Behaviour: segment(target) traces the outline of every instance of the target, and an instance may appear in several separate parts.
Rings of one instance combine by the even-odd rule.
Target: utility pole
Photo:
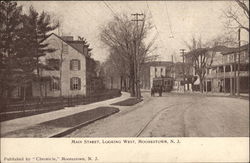
[[[241,28],[239,28],[238,31],[238,49],[239,47],[238,51],[239,49],[238,54],[238,67],[237,82],[237,96],[240,96],[240,45],[241,47],[240,36]]]
[[[185,61],[184,59],[185,49],[180,49],[181,54],[183,59],[183,67],[182,65],[183,71],[183,77],[184,89],[184,93],[185,91],[185,69],[184,65]]]
[[[236,62],[236,57],[237,55],[235,51],[234,53],[234,62],[233,66],[234,74],[234,78],[233,82],[234,80],[233,87],[233,95],[237,94],[236,93],[236,81],[237,83],[236,78],[236,64],[237,60]]]
[[[140,87],[140,83],[139,76],[140,78],[139,72],[140,68],[139,67],[140,63],[138,55],[139,53],[139,43],[137,43],[139,37],[138,36],[139,31],[138,30],[138,25],[139,21],[143,21],[143,19],[139,19],[139,16],[143,16],[143,14],[136,13],[134,14],[130,14],[136,18],[131,21],[135,21],[136,23],[136,34],[134,42],[135,46],[135,52],[133,56],[134,56],[134,67],[135,85],[136,93],[136,97],[140,99],[141,97]]]
[[[62,71],[63,57],[63,49],[64,47],[63,42],[61,39],[61,44],[60,59],[60,66],[59,79],[60,81],[59,82],[60,96],[61,98],[62,96]],[[59,21],[58,34],[58,35],[62,37],[63,35],[63,28],[62,23],[61,25]],[[60,31],[60,29],[61,30],[61,34]],[[60,28],[61,26],[61,29]]]
[[[174,64],[173,55],[171,55],[172,67],[170,70],[171,70],[171,77],[174,77]]]

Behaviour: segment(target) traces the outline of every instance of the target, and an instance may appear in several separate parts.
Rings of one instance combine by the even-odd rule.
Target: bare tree
[[[121,89],[121,90],[124,89],[126,92],[128,88],[127,79],[128,79],[130,74],[129,73],[129,62],[126,57],[125,58],[123,54],[122,56],[122,52],[115,48],[114,49],[110,49],[110,54],[108,58],[107,59],[104,64],[105,74],[106,76],[111,78],[115,77],[120,78],[121,84],[120,83]],[[122,87],[124,85],[126,86],[123,89]]]
[[[120,16],[114,16],[114,19],[106,25],[102,27],[100,36],[102,41],[105,45],[109,47],[110,52],[113,53],[111,56],[115,60],[119,59],[121,62],[125,62],[127,67],[126,72],[129,72],[130,90],[131,96],[140,96],[138,90],[139,92],[139,85],[137,82],[135,77],[139,74],[139,69],[140,65],[145,59],[148,55],[153,45],[154,39],[147,44],[144,41],[152,27],[150,21],[147,20],[145,15],[142,21],[138,24],[138,28],[135,23],[131,21],[131,18],[124,14]],[[134,64],[136,59],[139,64]],[[136,54],[136,49],[138,51]]]
[[[249,1],[247,0],[234,0],[234,4],[230,5],[226,11],[223,11],[225,16],[226,16],[227,20],[225,26],[231,28],[240,28],[244,29],[249,32]]]
[[[214,40],[203,44],[200,36],[197,40],[197,38],[193,37],[190,42],[192,43],[185,42],[190,51],[189,52],[185,54],[185,57],[188,62],[187,64],[191,64],[193,67],[200,80],[200,91],[203,92],[204,90],[204,80],[206,72],[207,69],[210,68],[213,62],[214,57],[216,53],[218,46],[222,46],[220,43],[220,39],[216,40],[215,38]]]

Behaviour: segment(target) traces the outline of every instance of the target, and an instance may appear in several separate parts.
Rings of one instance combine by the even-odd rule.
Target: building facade
[[[141,88],[144,89],[148,90],[152,88],[153,80],[153,78],[158,77],[173,77],[173,62],[165,61],[154,61],[152,62],[148,62],[144,64],[141,66],[140,79]]]
[[[238,72],[239,74],[239,92],[244,93],[249,93],[249,44],[242,46],[239,48],[231,48],[225,51],[221,51],[220,53],[216,53],[213,64],[212,63],[211,67],[206,70],[205,80],[206,84],[205,83],[206,89],[207,91],[218,92],[233,93],[237,92]],[[238,66],[239,60],[239,55],[237,54],[240,54],[240,66]]]
[[[37,78],[23,91],[23,87],[15,89],[12,93],[14,97],[22,97],[24,92],[26,93],[26,97],[37,97],[41,96],[46,97],[72,96],[81,95],[86,95],[87,91],[86,81],[87,77],[86,66],[86,62],[90,57],[88,53],[89,49],[82,41],[73,40],[73,36],[61,37],[57,36],[57,35],[53,33],[42,42],[48,44],[48,48],[55,49],[55,51],[47,54],[39,58],[39,63],[44,66],[39,69],[39,77]],[[33,72],[37,77],[37,70]]]

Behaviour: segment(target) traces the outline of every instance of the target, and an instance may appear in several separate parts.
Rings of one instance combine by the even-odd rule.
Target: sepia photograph
[[[1,1],[0,8],[0,122],[1,141],[17,141],[9,138],[41,138],[39,139],[27,139],[32,141],[49,140],[61,141],[53,138],[64,138],[72,144],[132,144],[136,146],[148,144],[185,144],[185,138],[223,138],[236,139],[249,137],[249,0],[181,1],[177,0],[162,1],[101,1]],[[63,159],[61,158],[26,158],[26,162],[57,162],[61,161],[74,162],[103,161],[94,156],[89,161],[87,156],[81,159]],[[6,154],[1,158],[2,162],[25,162],[25,158],[12,158]],[[1,145],[1,150],[10,149],[6,142],[6,146]],[[157,159],[158,163],[167,161]],[[135,160],[139,162],[149,162],[140,160]],[[244,147],[245,152],[249,147]],[[249,158],[244,158],[247,163]],[[133,162],[133,158],[127,161]],[[178,159],[170,161],[178,162]]]

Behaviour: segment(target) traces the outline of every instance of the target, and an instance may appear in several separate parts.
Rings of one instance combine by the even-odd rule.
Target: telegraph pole
[[[60,82],[59,80],[60,97],[62,97],[62,70],[63,56],[63,47],[64,49],[63,45],[63,41],[61,39],[61,44],[60,59],[60,67],[59,78]],[[58,34],[61,38],[63,35],[63,26],[59,21]]]
[[[185,49],[180,49],[181,55],[183,59],[183,67],[182,65],[183,69],[183,77],[184,89],[184,93],[185,91],[185,71],[184,62],[185,60],[184,59]]]
[[[240,45],[241,47],[240,36],[241,28],[239,28],[238,31],[238,49],[239,47],[238,52],[238,67],[237,82],[237,96],[240,96]]]
[[[234,56],[234,63],[233,67],[234,73],[234,81],[233,85],[234,83],[233,87],[234,87],[233,91],[233,95],[236,95],[236,85],[237,87],[236,82],[237,82],[236,77],[236,64],[237,60],[236,62],[236,57],[237,55],[235,51]]]
[[[141,97],[140,88],[139,71],[139,64],[140,66],[138,54],[139,50],[139,46],[138,48],[139,43],[137,43],[139,37],[138,36],[139,31],[138,30],[138,25],[139,21],[143,21],[143,19],[139,19],[139,16],[143,16],[143,14],[137,13],[133,14],[130,14],[136,18],[131,21],[137,22],[136,23],[136,32],[137,32],[134,42],[135,46],[134,61],[134,71],[135,81],[136,97],[140,99]]]
[[[171,55],[172,66],[171,71],[171,77],[174,77],[174,64],[173,55]]]

